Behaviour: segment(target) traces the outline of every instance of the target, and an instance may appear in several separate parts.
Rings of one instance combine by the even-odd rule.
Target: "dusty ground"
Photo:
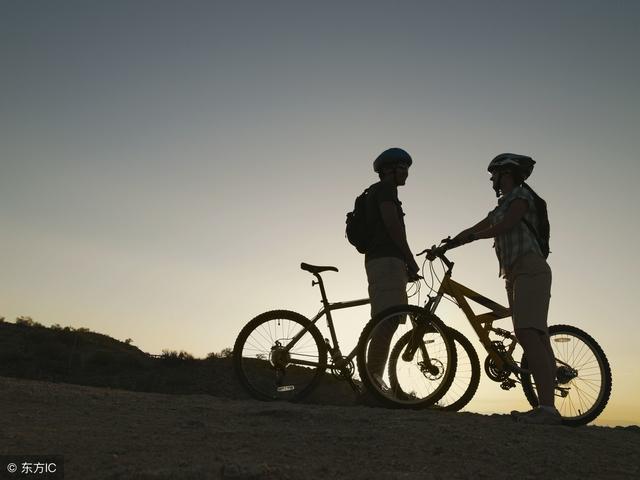
[[[5,378],[0,376],[0,454],[64,454],[66,479],[208,479],[229,478],[252,479],[373,479],[423,479],[502,478],[625,479],[640,478],[640,428],[522,426],[503,415],[488,416],[430,411],[397,411],[361,406],[329,406],[262,403],[250,400],[234,400],[204,395],[170,395],[133,392]]]

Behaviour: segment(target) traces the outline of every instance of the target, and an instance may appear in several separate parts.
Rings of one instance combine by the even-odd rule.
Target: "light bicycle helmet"
[[[402,165],[408,167],[412,165],[412,158],[406,151],[400,148],[391,148],[384,151],[377,157],[373,163],[373,168],[376,173],[380,173],[384,167]]]
[[[515,169],[523,178],[524,181],[530,176],[536,162],[531,157],[527,156],[510,153],[504,153],[495,157],[490,163],[487,170],[492,173],[497,170]]]

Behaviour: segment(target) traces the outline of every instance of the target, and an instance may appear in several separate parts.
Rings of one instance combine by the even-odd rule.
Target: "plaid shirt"
[[[542,253],[536,238],[524,221],[519,221],[513,228],[495,238],[494,246],[499,262],[499,275],[504,277],[508,271],[519,257],[528,252],[535,252],[542,256]],[[534,228],[538,225],[538,218],[533,197],[528,190],[521,186],[517,186],[512,192],[498,200],[498,206],[488,214],[492,226],[501,223],[512,201],[518,198],[524,199],[529,205],[524,217]]]

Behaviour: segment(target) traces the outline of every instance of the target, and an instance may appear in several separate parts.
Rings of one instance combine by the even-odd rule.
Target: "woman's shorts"
[[[506,276],[506,288],[514,326],[515,329],[524,328],[534,328],[548,334],[547,320],[549,305],[552,276],[550,268],[545,259],[536,253],[527,253],[518,258]]]

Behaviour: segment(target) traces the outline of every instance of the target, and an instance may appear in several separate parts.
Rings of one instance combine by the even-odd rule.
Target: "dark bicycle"
[[[323,308],[311,319],[290,310],[279,310],[269,311],[255,317],[239,333],[233,349],[233,362],[235,371],[241,383],[254,398],[267,401],[274,400],[297,401],[308,395],[318,383],[327,368],[337,378],[348,381],[354,391],[360,392],[362,383],[355,375],[354,358],[364,346],[360,343],[346,356],[341,353],[331,314],[332,311],[370,304],[369,298],[333,303],[328,301],[321,273],[327,271],[339,271],[336,267],[310,265],[302,262],[301,268],[314,276],[313,286],[319,285]],[[426,324],[425,337],[433,352],[432,356],[424,359],[424,365],[431,369],[433,379],[429,389],[422,390],[412,401],[426,405],[435,403],[446,391],[452,378],[451,371],[455,369],[456,354],[454,345],[443,323],[436,319]],[[323,337],[316,324],[325,314],[331,338]],[[390,348],[394,338],[385,336],[373,341]],[[412,321],[402,326],[398,324],[395,328],[402,334],[413,329]],[[381,387],[386,381],[381,377],[376,379]]]

